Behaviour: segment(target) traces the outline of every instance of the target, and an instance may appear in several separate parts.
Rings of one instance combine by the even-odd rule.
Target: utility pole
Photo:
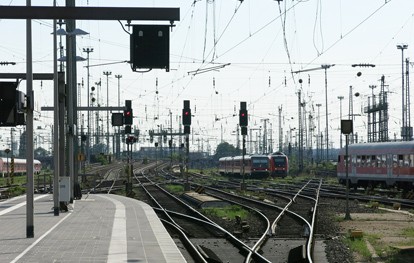
[[[96,145],[100,144],[100,136],[101,128],[99,124],[100,116],[99,111],[96,111],[96,132],[95,130],[96,136],[95,143]],[[96,97],[97,107],[100,107],[100,96],[101,84],[101,80],[100,78],[99,82],[95,82],[96,88]]]
[[[113,73],[110,71],[105,71],[102,73],[106,76],[107,82],[107,107],[109,107],[109,76]],[[107,111],[107,132],[106,137],[107,145],[106,150],[107,148],[107,154],[109,154],[109,111]]]
[[[118,127],[116,137],[116,147],[115,151],[117,159],[120,159],[120,127]],[[120,107],[120,80],[122,77],[122,75],[118,74],[119,75],[115,75],[115,79],[116,77],[118,80],[118,107]]]
[[[344,96],[338,96],[337,98],[339,99],[340,103],[340,120],[342,120],[342,101],[344,98]],[[342,134],[340,131],[340,147],[342,150]]]
[[[267,121],[268,123],[269,119],[263,119],[264,123],[263,139],[262,146],[262,154],[266,154],[267,148]]]
[[[323,105],[319,103],[315,105],[318,107],[318,127],[317,144],[317,161],[320,162],[321,156],[322,148],[319,141],[319,136],[321,135],[320,130],[320,107]]]
[[[326,144],[326,161],[328,161],[329,157],[329,140],[328,129],[329,131],[328,124],[328,105],[327,82],[327,69],[334,65],[324,64],[321,66],[325,71],[325,100],[326,106],[325,104],[326,114],[326,130],[325,134]]]
[[[237,124],[236,129],[236,147],[239,151],[240,148],[240,144],[239,133],[239,124]]]
[[[87,48],[83,48],[83,52],[86,52],[87,54],[87,107],[89,108],[90,104],[90,96],[89,98],[90,90],[90,53],[93,52],[93,48],[89,47]],[[86,153],[88,162],[90,162],[90,113],[89,109],[87,111],[87,134],[86,149]]]
[[[299,136],[298,141],[299,142],[298,149],[298,160],[299,172],[301,172],[303,168],[303,135],[302,116],[302,111],[301,94],[301,90],[299,90],[298,93],[298,136]]]
[[[282,121],[282,106],[280,106],[279,108],[278,106],[279,120],[279,152],[282,152],[283,138]]]

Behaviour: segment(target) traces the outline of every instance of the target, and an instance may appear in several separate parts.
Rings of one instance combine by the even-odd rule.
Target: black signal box
[[[137,69],[166,69],[167,73],[169,70],[169,49],[170,25],[133,25],[133,32],[130,38],[131,42],[130,45],[130,61],[132,64],[132,68],[135,72]]]

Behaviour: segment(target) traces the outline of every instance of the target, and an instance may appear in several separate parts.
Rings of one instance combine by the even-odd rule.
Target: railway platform
[[[0,202],[0,262],[155,262],[173,263],[186,261],[174,242],[150,206],[138,200],[115,195],[98,194],[84,195],[81,200],[75,200],[68,212],[61,212],[58,217],[53,215],[53,195],[34,195],[34,238],[26,238],[26,215],[25,196],[20,197]]]

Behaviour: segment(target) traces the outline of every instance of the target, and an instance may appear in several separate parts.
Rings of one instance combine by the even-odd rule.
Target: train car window
[[[409,155],[405,154],[407,155],[404,155],[404,167],[409,167],[410,165],[410,160]]]
[[[371,156],[371,165],[372,167],[376,167],[377,163],[376,156]]]
[[[387,160],[386,162],[387,158],[385,157],[388,157],[384,154],[383,153],[381,163],[381,167],[387,167]]]
[[[399,167],[403,167],[404,165],[404,156],[402,155],[398,155],[398,165]]]
[[[410,160],[409,158],[409,163],[410,165],[408,166],[413,167],[414,167],[414,154],[410,154],[409,156]]]
[[[359,167],[361,166],[361,156],[357,155],[356,158],[356,166]]]
[[[398,160],[397,155],[393,155],[393,167],[397,167],[398,165]]]

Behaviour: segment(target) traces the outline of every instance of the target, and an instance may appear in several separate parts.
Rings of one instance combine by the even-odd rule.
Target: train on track
[[[271,174],[269,174],[273,177],[281,177],[283,178],[287,176],[289,172],[289,162],[288,158],[284,153],[280,152],[276,152],[269,155],[270,161],[270,168]]]
[[[398,188],[407,190],[414,189],[414,141],[406,141],[404,142],[388,142],[374,143],[352,144],[348,146],[348,180],[351,186],[356,187],[360,186],[365,187],[374,187],[379,186],[388,188],[396,186]],[[337,176],[340,183],[346,184],[346,149],[344,148],[339,152],[337,168]]]
[[[245,155],[244,158],[245,165],[244,166],[244,174],[249,176],[253,178],[259,178],[272,176],[273,177],[283,177],[287,176],[289,169],[289,164],[287,156],[280,152],[276,152],[268,155]],[[223,157],[219,159],[219,173],[223,175],[228,175],[241,176],[243,173],[243,156],[233,156],[231,157]]]
[[[6,176],[9,171],[10,174],[12,170],[12,166],[14,166],[14,174],[17,175],[25,174],[27,169],[26,168],[26,159],[20,159],[14,158],[13,162],[10,157],[8,158],[0,157],[0,173],[2,177]],[[34,173],[37,174],[39,173],[42,167],[42,163],[38,160],[34,159]]]

